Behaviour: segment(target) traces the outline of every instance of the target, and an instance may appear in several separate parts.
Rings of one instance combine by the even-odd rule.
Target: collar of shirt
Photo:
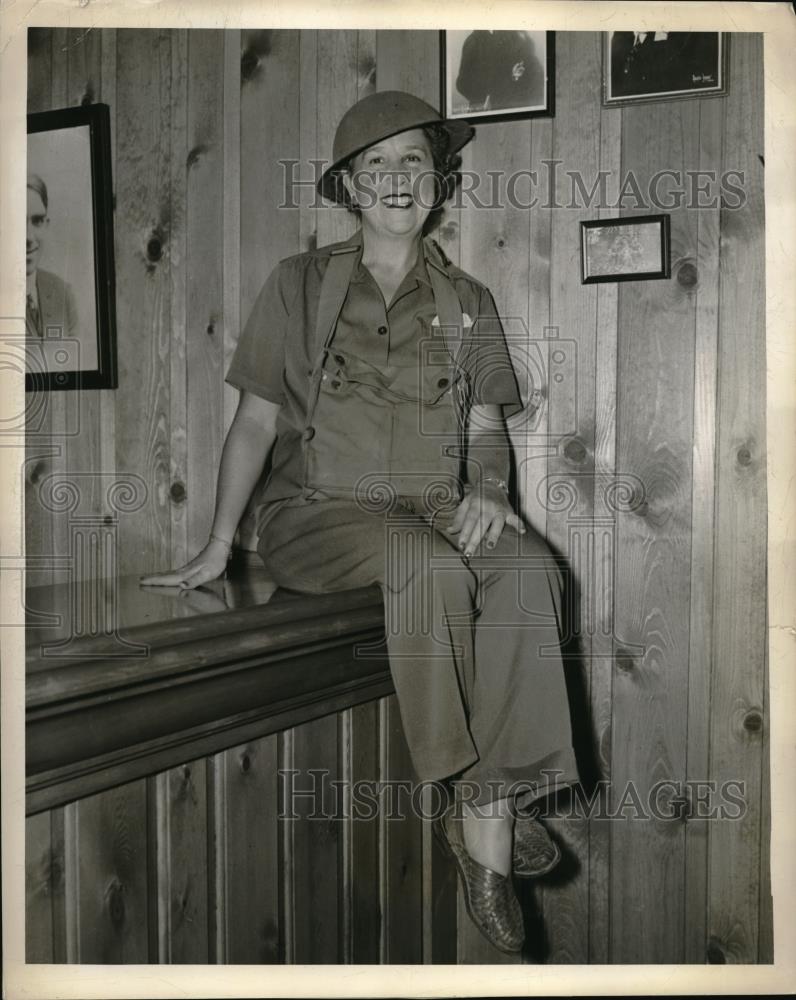
[[[26,301],[28,299],[32,300],[33,305],[37,308],[39,307],[39,297],[37,283],[37,273],[36,273],[27,279],[26,286]]]
[[[416,260],[412,267],[407,273],[400,286],[401,294],[416,287],[419,282],[431,287],[431,283],[427,269],[427,264],[429,260],[439,266],[444,266],[439,254],[428,236],[421,239]],[[356,265],[350,281],[354,282],[362,282],[368,280],[370,276],[362,262],[362,230],[358,229],[350,239],[344,241],[346,245],[356,246],[360,248]]]

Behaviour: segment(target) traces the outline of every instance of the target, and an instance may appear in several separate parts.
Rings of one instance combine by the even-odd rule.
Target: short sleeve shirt
[[[522,402],[493,297],[485,286],[448,262],[432,241],[423,240],[418,258],[387,305],[373,277],[358,257],[330,347],[343,344],[347,352],[378,366],[405,365],[417,354],[417,342],[437,318],[435,302],[427,267],[428,261],[442,262],[461,303],[465,328],[471,325],[457,360],[469,375],[473,391],[471,403],[502,405],[507,416],[522,408]],[[333,248],[361,242],[361,230],[349,241],[284,259],[268,277],[241,335],[225,381],[281,405],[277,426],[278,436],[272,460],[272,471],[260,500],[261,504],[302,493],[301,435],[307,423],[310,377],[320,360],[315,335],[318,302],[324,274]]]

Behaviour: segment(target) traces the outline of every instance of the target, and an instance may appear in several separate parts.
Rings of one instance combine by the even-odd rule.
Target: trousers
[[[563,576],[543,538],[529,528],[523,536],[507,526],[492,550],[482,542],[467,562],[458,548],[457,536],[446,532],[454,513],[417,514],[399,504],[387,512],[367,509],[351,499],[298,499],[282,504],[265,522],[257,549],[270,575],[279,586],[306,593],[324,593],[377,584],[384,596],[386,645],[402,723],[415,772],[422,782],[450,779],[456,791],[477,806],[509,796],[520,810],[535,799],[578,780],[559,634]]]

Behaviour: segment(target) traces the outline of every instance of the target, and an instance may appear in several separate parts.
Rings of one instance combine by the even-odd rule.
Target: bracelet
[[[228,541],[218,536],[211,532],[208,539],[219,542],[225,546],[227,550],[227,558],[230,559],[232,552],[232,544]]]
[[[486,477],[479,480],[479,483],[491,483],[495,485],[506,493],[508,494],[509,488],[505,480],[495,477]]]

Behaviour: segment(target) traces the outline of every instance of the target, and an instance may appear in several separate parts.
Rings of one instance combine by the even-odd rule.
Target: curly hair
[[[422,127],[422,131],[428,140],[431,149],[435,187],[435,197],[431,209],[432,214],[440,211],[446,202],[452,198],[457,186],[461,181],[460,169],[462,164],[462,156],[458,153],[449,153],[449,134],[443,125],[432,124]],[[343,176],[351,171],[353,156],[332,173],[332,181],[336,201],[345,205],[350,212],[359,215],[360,209],[353,203],[348,191],[343,182]]]

